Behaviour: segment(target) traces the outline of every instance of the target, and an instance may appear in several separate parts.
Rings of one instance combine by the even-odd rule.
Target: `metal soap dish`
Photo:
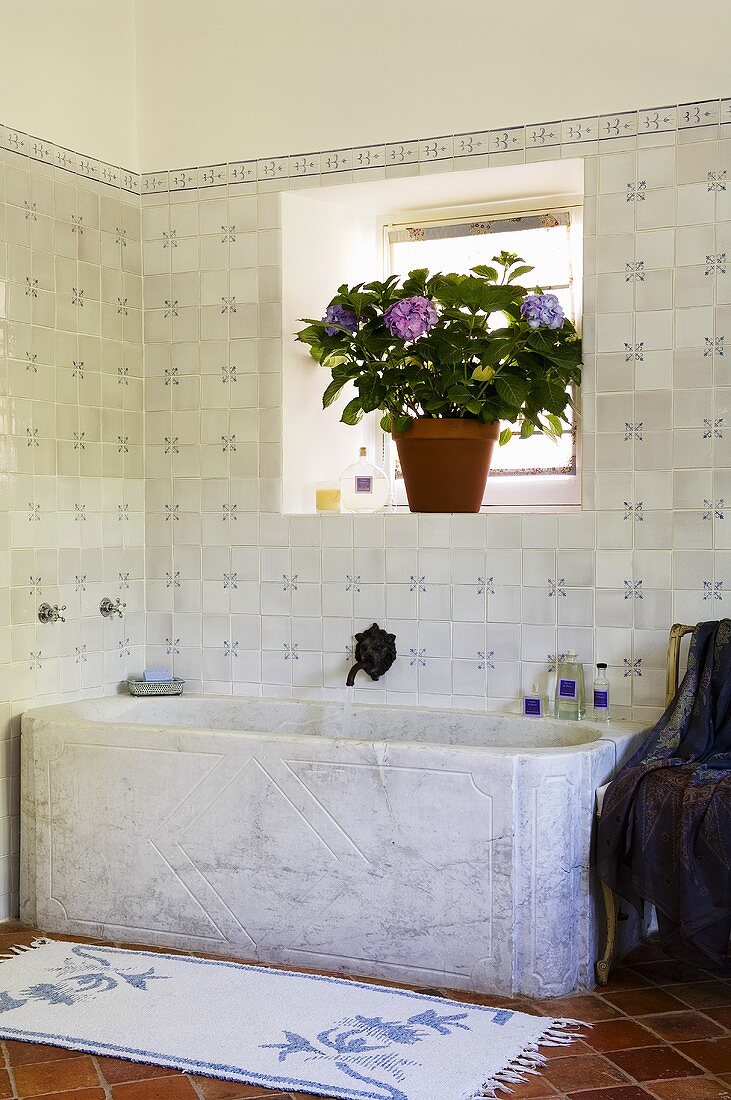
[[[160,682],[146,681],[140,678],[129,678],[127,683],[130,694],[134,696],[178,696],[182,694],[184,688],[185,680],[179,678],[175,678],[171,681],[165,682]]]

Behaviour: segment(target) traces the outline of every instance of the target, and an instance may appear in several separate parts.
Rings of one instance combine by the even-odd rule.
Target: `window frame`
[[[562,211],[569,214],[569,253],[570,275],[568,286],[571,293],[575,327],[581,333],[582,310],[583,202],[579,197],[564,197],[529,206],[519,202],[513,205],[470,206],[469,210],[445,207],[441,210],[406,212],[381,223],[383,278],[391,274],[391,233],[399,229],[463,223],[467,221],[497,220],[554,214]],[[564,507],[581,505],[581,480],[582,460],[578,405],[580,389],[572,386],[572,395],[577,409],[572,428],[574,473],[496,473],[489,476],[481,510]],[[376,441],[379,463],[390,475],[393,487],[392,498],[396,509],[408,509],[404,481],[393,477],[395,447],[390,437],[376,423]]]

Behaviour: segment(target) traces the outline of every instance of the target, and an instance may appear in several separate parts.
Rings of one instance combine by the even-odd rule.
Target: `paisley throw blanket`
[[[641,913],[644,901],[656,905],[661,943],[670,955],[698,962],[699,956],[710,958],[726,969],[731,969],[728,947],[731,930],[731,619],[698,624],[692,637],[687,671],[676,696],[639,751],[630,760],[607,789],[599,824],[597,856],[599,876]]]

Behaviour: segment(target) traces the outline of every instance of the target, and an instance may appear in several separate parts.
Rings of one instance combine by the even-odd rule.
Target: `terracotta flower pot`
[[[426,418],[413,420],[404,433],[393,433],[404,478],[410,512],[476,513],[480,510],[494,447],[500,432],[499,422],[486,424],[475,420]]]

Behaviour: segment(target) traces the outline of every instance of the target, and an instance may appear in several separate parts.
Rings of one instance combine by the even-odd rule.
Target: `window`
[[[526,279],[557,295],[568,317],[579,327],[579,281],[573,278],[580,259],[580,208],[479,216],[384,225],[384,254],[386,273],[404,276],[414,268],[465,273],[478,264],[488,264],[503,250],[516,253],[535,269]],[[505,447],[496,447],[483,506],[509,506],[575,504],[580,502],[578,439],[573,420],[557,444],[539,433],[524,441],[515,435]],[[392,471],[398,505],[406,505],[405,489],[389,437],[383,436],[383,461]],[[495,328],[503,322],[496,315]]]

